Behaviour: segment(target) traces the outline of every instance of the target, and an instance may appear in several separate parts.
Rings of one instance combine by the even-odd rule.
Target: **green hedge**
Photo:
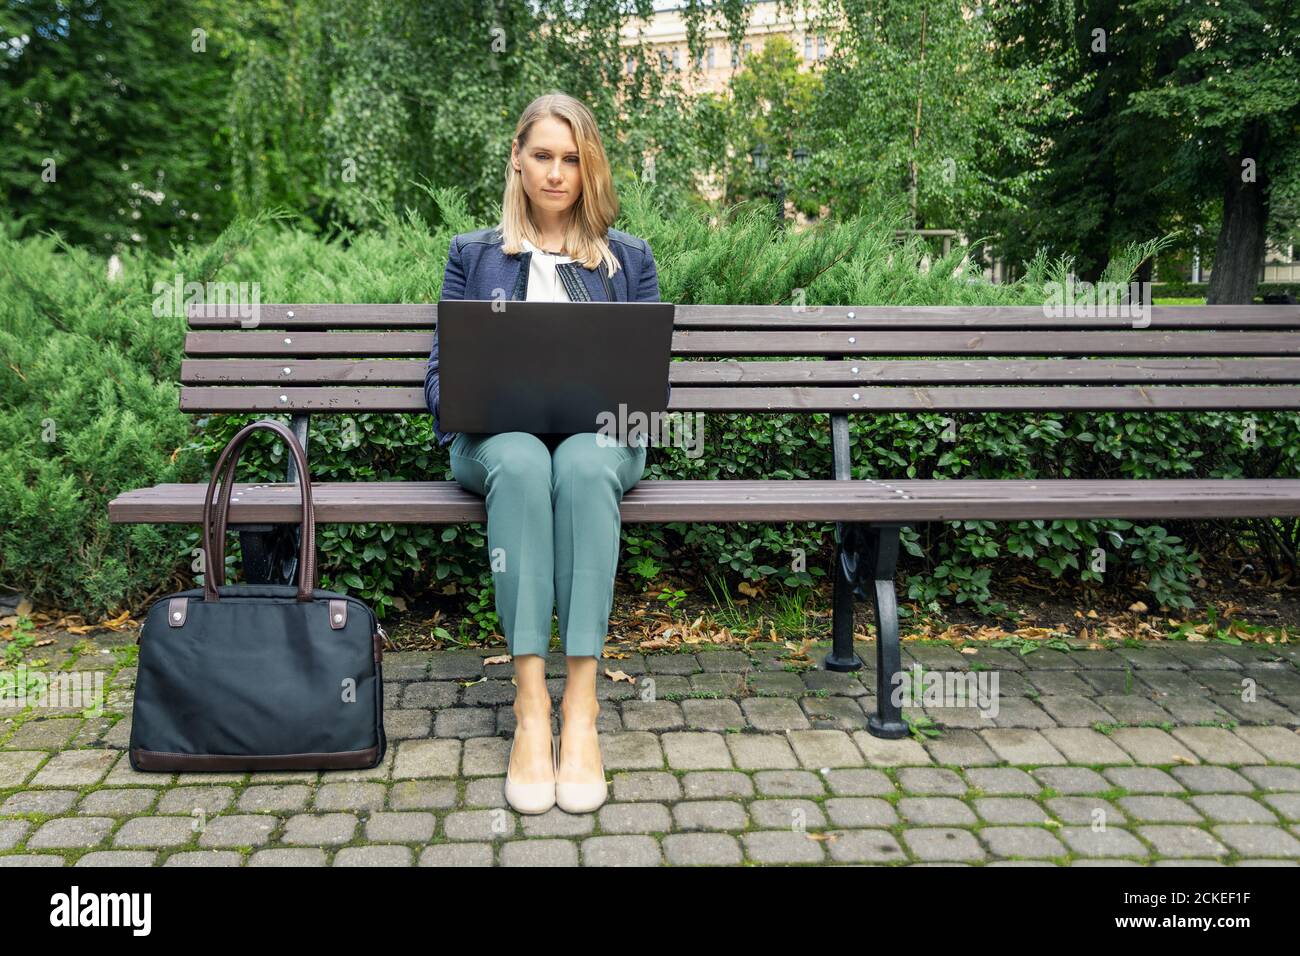
[[[328,241],[271,217],[237,222],[212,244],[179,249],[169,258],[127,255],[119,278],[109,280],[105,261],[47,237],[0,241],[0,410],[0,514],[0,584],[91,618],[143,603],[196,582],[197,527],[109,525],[106,502],[124,490],[164,482],[206,481],[218,451],[252,415],[193,417],[178,410],[178,383],[185,319],[153,316],[155,281],[258,281],[263,302],[436,302],[451,235],[477,227],[454,194],[434,190],[443,216],[435,226],[414,215],[390,216],[382,230]],[[854,477],[1000,477],[1297,476],[1296,414],[970,414],[853,416]],[[642,191],[626,193],[620,227],[649,239],[660,268],[662,298],[681,303],[1032,304],[1044,301],[1043,283],[1064,278],[1069,262],[1031,261],[1021,282],[993,286],[963,264],[961,249],[922,272],[922,244],[894,240],[895,221],[887,217],[858,219],[802,233],[775,234],[768,208],[739,207],[721,224],[684,216],[667,220]],[[1141,587],[1170,607],[1186,603],[1200,553],[1224,554],[1237,542],[1264,548],[1264,560],[1294,560],[1294,522],[1166,524],[1056,521],[935,523],[907,535],[907,593],[923,603],[952,598],[995,611],[988,585],[1040,567],[1045,574],[1118,588]],[[383,614],[400,598],[428,591],[465,597],[469,629],[496,627],[483,526],[321,525],[321,586],[355,592]],[[623,572],[637,579],[773,579],[789,587],[824,582],[833,542],[833,525],[811,523],[625,526]],[[680,448],[653,448],[647,478],[828,478],[832,473],[828,415],[708,415],[705,456],[690,460]],[[429,415],[315,416],[309,446],[314,481],[451,480],[446,451],[434,445]],[[283,448],[259,434],[241,462],[240,480],[284,480]],[[1123,251],[1111,277],[1124,280],[1159,243]],[[1089,567],[1094,547],[1107,552],[1104,577]],[[807,553],[806,570],[795,570],[796,548]]]
[[[1154,298],[1203,298],[1208,294],[1209,282],[1196,283],[1180,281],[1154,282],[1152,290]],[[1271,294],[1279,295],[1290,294],[1300,301],[1300,282],[1293,283],[1281,282],[1268,282],[1257,285],[1256,300],[1262,302],[1263,296]]]

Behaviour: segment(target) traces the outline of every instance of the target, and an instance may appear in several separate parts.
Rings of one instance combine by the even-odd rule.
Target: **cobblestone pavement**
[[[969,671],[999,680],[998,714],[990,719],[971,707],[924,708],[941,734],[887,742],[868,735],[865,716],[874,709],[874,671],[846,674],[790,668],[776,645],[606,660],[607,667],[638,677],[636,685],[601,678],[601,740],[611,799],[594,814],[517,815],[504,803],[503,779],[513,724],[511,665],[483,665],[487,651],[393,652],[384,657],[388,756],[374,770],[246,774],[137,774],[126,760],[134,668],[106,674],[106,713],[87,719],[74,710],[0,711],[0,865],[663,865],[668,864],[1297,865],[1300,851],[1300,648],[1166,642],[1102,650],[960,653],[948,646],[905,644],[905,663],[940,672]],[[111,656],[80,657],[74,668],[115,670]],[[562,693],[564,658],[551,654],[553,694]],[[863,660],[874,661],[874,646],[858,644]]]

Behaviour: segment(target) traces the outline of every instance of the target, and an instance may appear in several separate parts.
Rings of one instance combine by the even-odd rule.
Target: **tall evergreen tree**
[[[211,39],[207,4],[190,0],[89,0],[73,4],[51,0],[9,0],[0,13],[0,109],[6,140],[0,151],[0,204],[25,219],[29,228],[58,230],[70,241],[104,250],[128,247],[166,249],[168,242],[210,237],[226,224],[229,210],[228,149],[220,116],[229,86],[229,65]]]

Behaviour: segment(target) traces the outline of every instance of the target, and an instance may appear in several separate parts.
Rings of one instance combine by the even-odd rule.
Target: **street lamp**
[[[785,188],[781,178],[778,174],[773,182],[769,182],[768,194],[776,199],[775,214],[778,226],[784,228],[785,223],[784,207],[785,203]],[[760,143],[751,150],[751,157],[756,171],[761,175],[767,173],[769,166],[769,161],[767,148],[764,143]]]
[[[785,222],[785,187],[782,177],[778,174],[769,183],[768,194],[774,196],[776,203],[776,216],[778,224],[784,228]],[[769,154],[765,143],[758,143],[750,152],[755,171],[761,176],[769,171]],[[804,147],[795,147],[792,154],[796,168],[801,169],[806,168],[811,156],[810,151]]]

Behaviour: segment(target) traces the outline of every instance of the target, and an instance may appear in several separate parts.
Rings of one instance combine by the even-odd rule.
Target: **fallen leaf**
[[[105,627],[114,630],[121,630],[123,624],[130,619],[130,610],[124,610],[121,614],[112,619],[102,620],[98,626]]]

